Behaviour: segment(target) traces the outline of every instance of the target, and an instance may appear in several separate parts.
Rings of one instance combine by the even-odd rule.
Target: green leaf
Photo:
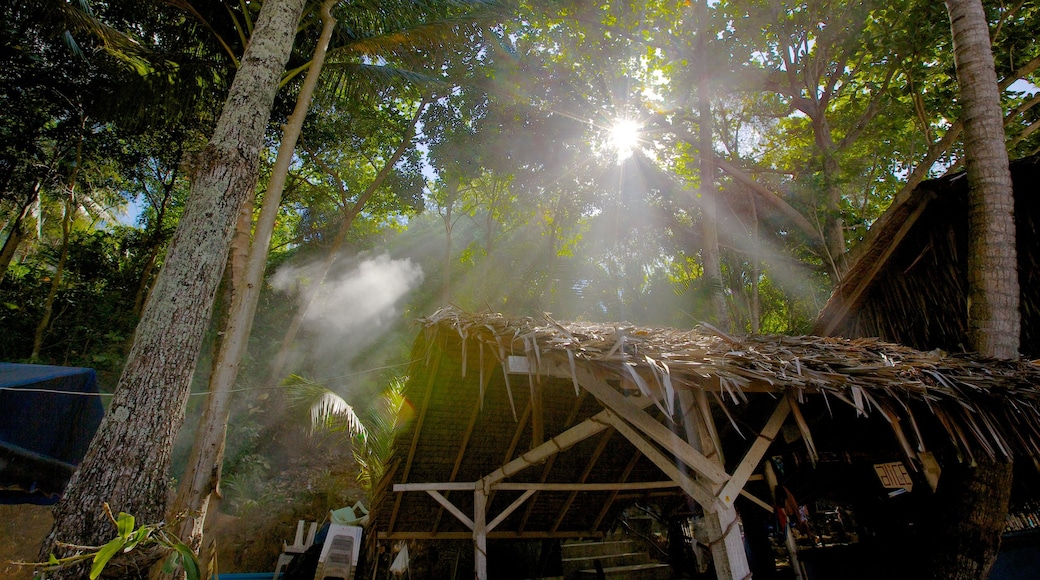
[[[90,580],[94,580],[100,575],[104,568],[112,557],[121,550],[125,542],[124,537],[117,537],[110,541],[97,552],[94,557],[93,562],[89,576]]]
[[[126,539],[134,531],[135,517],[124,512],[120,512],[116,522],[119,535],[121,538]]]
[[[171,574],[175,571],[177,566],[180,562],[181,556],[177,551],[173,551],[165,561],[161,571],[165,574]]]
[[[197,557],[190,547],[183,543],[176,543],[173,548],[181,555],[181,563],[185,571],[187,580],[200,580],[201,578]]]
[[[60,563],[56,557],[52,552],[48,557],[48,564],[53,565],[59,565]]]
[[[141,526],[126,539],[126,543],[123,549],[124,552],[128,552],[135,548],[140,543],[150,537],[152,530],[149,526]]]

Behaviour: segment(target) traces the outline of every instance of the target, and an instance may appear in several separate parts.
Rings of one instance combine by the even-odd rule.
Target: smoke
[[[353,267],[339,272],[329,271],[304,317],[301,331],[296,338],[294,349],[298,359],[290,363],[291,367],[305,362],[315,370],[322,373],[334,370],[323,367],[349,364],[351,358],[360,350],[371,345],[386,333],[400,318],[399,302],[423,281],[423,273],[420,267],[409,259],[392,259],[388,254],[362,259]],[[316,283],[321,275],[320,265],[281,268],[269,280],[277,290],[290,291],[302,286]]]

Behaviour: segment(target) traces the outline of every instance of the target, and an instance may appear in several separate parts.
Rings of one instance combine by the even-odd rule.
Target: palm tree
[[[967,174],[969,182],[968,317],[969,337],[975,349],[984,355],[1004,359],[1018,359],[1020,332],[1019,293],[1014,216],[1014,198],[1003,129],[1003,117],[986,15],[981,0],[946,0],[951,26],[962,109]],[[951,520],[937,524],[936,550],[929,568],[933,578],[982,578],[987,577],[998,552],[1007,512],[1012,480],[1012,463],[984,457],[965,470],[963,476],[938,489],[951,495],[942,514]]]
[[[340,396],[323,386],[292,374],[286,381],[293,404],[298,408],[304,408],[309,411],[312,431],[340,434],[352,445],[352,454],[358,466],[357,482],[370,493],[383,476],[392,451],[396,435],[410,418],[410,408],[404,393],[407,377],[396,377],[391,379],[368,414],[361,416]]]

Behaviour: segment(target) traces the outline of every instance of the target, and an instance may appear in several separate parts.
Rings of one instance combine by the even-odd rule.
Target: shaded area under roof
[[[927,471],[924,451],[942,449],[950,456],[990,455],[1037,459],[1040,454],[1040,366],[1030,362],[988,360],[972,355],[921,351],[876,339],[849,339],[808,336],[731,336],[705,325],[693,330],[553,321],[549,316],[515,317],[445,308],[422,320],[405,394],[414,408],[414,416],[398,437],[387,474],[375,491],[368,540],[472,538],[478,489],[487,492],[488,538],[563,538],[602,535],[627,499],[687,494],[701,505],[732,505],[738,494],[770,511],[771,503],[744,489],[783,425],[797,430],[810,456],[843,445],[842,432],[862,429],[867,418],[888,433],[883,439],[872,433],[876,445],[902,455],[913,469]],[[685,441],[684,424],[692,414],[708,420],[710,445],[721,454],[702,455]]]

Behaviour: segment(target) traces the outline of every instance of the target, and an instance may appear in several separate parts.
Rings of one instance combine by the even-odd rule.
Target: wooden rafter
[[[459,449],[451,472],[448,481],[453,483],[456,478],[467,449],[469,441],[472,435],[483,401],[477,400],[472,412],[465,432],[462,440],[459,445]],[[435,532],[439,530],[439,525],[443,514],[443,510],[438,510],[431,529]]]
[[[614,491],[609,496],[598,514],[591,527],[591,531],[597,531],[599,528],[614,502],[618,499],[618,491]],[[626,466],[619,479],[619,484],[626,482],[642,456],[640,451],[637,448]]]
[[[576,419],[578,413],[586,397],[586,392],[583,391],[575,400],[564,424],[565,425],[572,425]],[[522,532],[526,527],[527,522],[536,504],[537,498],[529,502],[520,523],[518,530]],[[540,481],[544,483],[547,479],[557,456],[553,456],[547,460],[541,474]]]
[[[438,353],[432,363],[429,373],[429,378],[426,386],[420,411],[416,420],[414,432],[400,481],[406,482],[410,471],[422,429],[423,424],[432,396],[433,387],[436,381],[438,369],[444,352],[438,349]],[[402,498],[399,494],[395,499],[387,530],[393,531]]]
[[[593,468],[600,456],[606,448],[608,442],[614,433],[614,429],[608,429],[603,433],[597,446],[587,462],[579,478],[579,483],[585,483]],[[578,491],[573,491],[568,497],[563,504],[556,520],[551,527],[551,531],[556,531],[559,527],[577,496]]]

